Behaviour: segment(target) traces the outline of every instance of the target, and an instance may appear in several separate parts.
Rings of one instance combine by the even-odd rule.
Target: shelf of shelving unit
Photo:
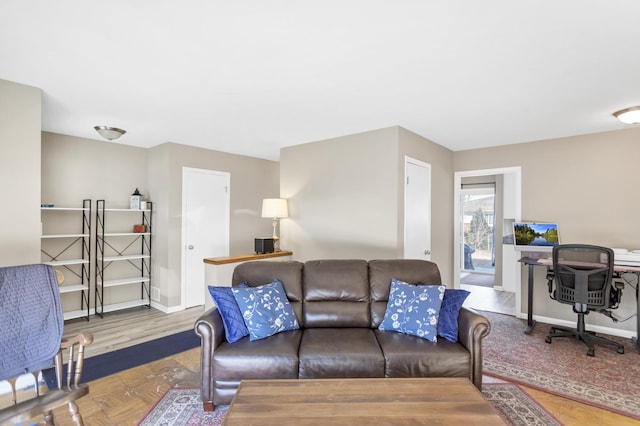
[[[53,266],[57,266],[74,265],[84,264],[85,265],[90,263],[88,259],[69,259],[65,260],[59,260],[55,261],[43,262],[42,263]]]
[[[46,207],[42,206],[40,210],[57,211],[90,211],[90,199],[89,202],[88,206],[84,207]],[[82,200],[84,201],[82,202],[87,201],[87,200]]]
[[[142,255],[131,255],[111,256],[105,257],[102,259],[106,262],[123,261],[131,260],[144,259],[150,259],[150,255],[144,255],[140,254]]]
[[[63,311],[64,319],[83,318],[89,321],[90,311],[90,286],[91,240],[91,208],[92,200],[84,199],[81,207],[41,207],[43,223],[47,221],[45,212],[80,212],[82,217],[81,233],[45,234],[41,236],[41,252],[44,258],[42,263],[56,267],[60,267],[70,272],[67,277],[77,277],[80,282],[72,284],[65,281],[59,288],[61,294],[69,294],[78,293],[80,300],[80,309]],[[49,248],[45,248],[45,241],[57,241],[62,241],[63,248],[58,248],[53,253]],[[79,254],[80,258],[69,258],[74,249],[78,251],[75,255]]]
[[[89,238],[91,234],[51,234],[49,235],[42,235],[41,238],[44,239],[68,238]]]
[[[139,277],[137,278],[129,278],[110,280],[104,280],[103,285],[105,288],[138,283],[150,282],[150,277]]]
[[[118,303],[113,304],[103,305],[103,313],[111,312],[141,306],[148,306],[148,302],[144,300],[140,299],[141,300],[134,300]]]
[[[95,289],[95,311],[101,318],[105,313],[140,306],[150,306],[152,217],[152,203],[147,201],[148,209],[137,210],[122,208],[106,208],[105,200],[98,200],[96,204],[96,210]],[[107,216],[123,214],[141,214],[141,222],[136,222],[147,226],[147,232],[138,233],[132,232],[107,232]],[[117,303],[105,304],[105,289],[116,292],[116,288],[131,285],[140,285],[140,298]],[[105,270],[116,262],[126,262],[136,271],[136,276],[114,279],[107,279],[108,271]],[[139,250],[133,246],[140,241]],[[132,227],[135,222],[126,222]]]
[[[65,321],[67,320],[79,318],[85,318],[87,314],[88,313],[84,310],[77,310],[73,311],[67,311],[63,312],[63,318]]]
[[[107,237],[129,236],[140,236],[144,235],[148,236],[151,234],[147,232],[145,233],[138,233],[128,232],[126,233],[105,233],[104,236]]]
[[[59,287],[59,290],[61,294],[65,293],[69,293],[79,291],[88,290],[87,286],[79,284],[75,285],[64,285]]]

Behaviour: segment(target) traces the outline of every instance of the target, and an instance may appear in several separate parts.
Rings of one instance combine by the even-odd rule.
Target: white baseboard
[[[177,312],[181,311],[185,309],[182,305],[171,307],[167,307],[157,302],[152,300],[151,303],[151,307],[160,311],[168,314]]]
[[[588,330],[604,334],[625,338],[635,338],[638,334],[633,331],[588,324],[587,323]],[[533,315],[533,319],[536,321],[551,325],[563,326],[569,328],[576,328],[576,321],[571,321],[541,316],[537,315]],[[527,313],[520,313],[518,317],[527,320]],[[537,327],[540,324],[536,324]]]

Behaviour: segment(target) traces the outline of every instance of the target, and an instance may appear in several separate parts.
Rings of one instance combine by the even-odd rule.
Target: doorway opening
[[[521,306],[521,268],[518,254],[511,243],[507,243],[504,237],[512,233],[511,225],[514,220],[520,220],[521,214],[521,167],[506,167],[502,168],[462,171],[454,172],[454,269],[454,284],[471,293],[465,302],[465,306],[477,309],[522,317]],[[493,254],[494,283],[493,287],[465,284],[462,276],[468,272],[464,266],[464,223],[462,201],[463,183],[466,189],[478,188],[483,185],[468,186],[467,184],[494,183],[488,187],[494,186],[494,218],[487,223],[493,222]]]
[[[460,193],[460,213],[462,220],[460,242],[461,240],[461,261],[460,280],[461,284],[476,285],[484,287],[494,287],[495,281],[496,251],[495,252],[496,233],[496,182],[463,183]]]

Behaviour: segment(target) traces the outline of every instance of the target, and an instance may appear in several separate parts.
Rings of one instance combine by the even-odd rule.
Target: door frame
[[[181,235],[181,300],[180,307],[182,310],[186,309],[186,295],[187,287],[186,282],[187,278],[186,257],[186,233],[187,223],[186,219],[187,215],[186,208],[187,200],[185,188],[185,181],[184,177],[186,172],[201,173],[212,175],[222,176],[226,178],[227,191],[226,196],[227,209],[225,210],[226,216],[225,220],[227,225],[224,238],[226,247],[228,252],[230,245],[230,197],[231,193],[230,182],[230,173],[226,172],[207,169],[195,168],[182,166],[181,184],[182,212]]]
[[[454,287],[460,288],[460,270],[461,260],[460,251],[462,218],[460,213],[460,202],[462,178],[467,177],[494,175],[508,175],[513,176],[513,185],[508,185],[511,192],[509,198],[511,201],[510,206],[503,202],[503,210],[508,209],[513,213],[513,219],[517,221],[521,221],[522,177],[521,166],[509,167],[454,172],[454,245],[453,270]],[[515,261],[513,261],[515,288],[515,310],[518,316],[522,316],[521,301],[521,280],[520,265]],[[503,252],[503,259],[501,259],[502,268],[504,269],[504,250]],[[508,190],[506,184],[504,191]],[[496,224],[500,227],[504,224]],[[506,217],[503,216],[503,222]]]
[[[403,188],[403,258],[406,258],[407,231],[407,192],[408,166],[409,164],[413,164],[417,166],[426,168],[429,176],[428,199],[429,225],[429,252],[428,256],[430,260],[432,256],[431,250],[432,222],[432,168],[431,164],[406,155],[404,157],[404,176],[402,188]]]

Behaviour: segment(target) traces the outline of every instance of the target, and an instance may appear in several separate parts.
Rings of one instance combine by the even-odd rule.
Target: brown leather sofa
[[[195,331],[201,338],[201,395],[205,411],[210,411],[217,405],[229,404],[242,379],[283,379],[393,377],[468,377],[479,390],[482,384],[482,339],[489,334],[490,324],[485,317],[463,307],[459,315],[459,340],[456,344],[440,337],[436,344],[424,339],[396,332],[379,330],[387,305],[391,279],[395,278],[409,283],[440,284],[442,279],[436,263],[419,260],[395,259],[391,260],[325,260],[282,262],[255,261],[238,265],[234,270],[232,286],[246,281],[251,287],[266,284],[276,278],[281,281],[298,320],[301,329],[281,333],[251,342],[247,336],[230,345],[226,340],[222,321],[216,307],[205,313],[195,322]]]

